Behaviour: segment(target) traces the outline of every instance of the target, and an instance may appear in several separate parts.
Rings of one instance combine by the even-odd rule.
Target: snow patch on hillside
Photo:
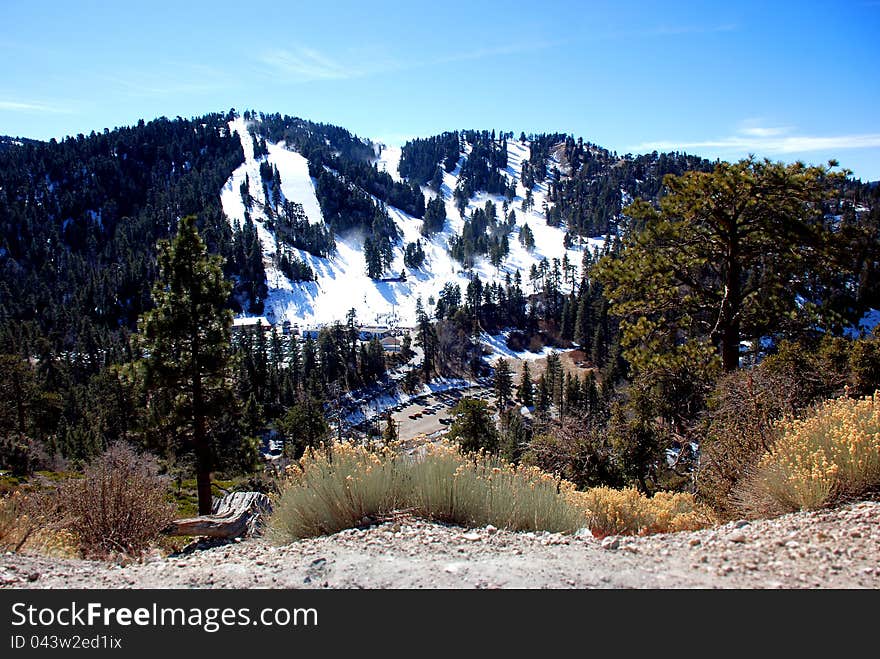
[[[379,144],[377,147],[379,151],[377,159],[377,166],[379,170],[387,172],[395,182],[401,182],[402,178],[399,173],[399,167],[402,151],[401,147]]]
[[[233,223],[243,223],[245,211],[239,189],[247,176],[251,195],[257,202],[250,211],[262,244],[269,291],[264,313],[271,322],[289,321],[302,327],[313,327],[344,320],[349,310],[354,308],[361,323],[409,327],[415,326],[416,300],[420,297],[429,314],[442,289],[449,282],[457,283],[464,292],[472,275],[478,275],[485,283],[504,282],[506,275],[521,271],[525,293],[534,293],[528,279],[529,268],[544,258],[551,262],[567,254],[571,264],[578,266],[577,281],[584,250],[602,249],[604,238],[593,238],[566,250],[563,244],[564,229],[547,225],[542,210],[548,191],[547,180],[533,189],[533,207],[524,212],[521,207],[526,192],[517,177],[523,163],[530,155],[529,143],[508,140],[508,167],[504,173],[510,181],[517,180],[517,195],[509,204],[516,214],[516,225],[509,237],[510,254],[499,268],[493,267],[486,258],[478,258],[474,267],[468,271],[448,255],[448,241],[462,231],[464,221],[455,205],[452,193],[457,184],[462,160],[452,172],[444,172],[441,190],[447,209],[447,221],[444,230],[428,238],[421,235],[422,221],[394,207],[386,208],[403,238],[394,250],[394,258],[388,274],[394,276],[406,270],[406,282],[373,281],[366,274],[362,235],[335,236],[338,250],[328,258],[317,257],[300,250],[290,250],[310,264],[318,280],[313,282],[291,282],[275,267],[273,259],[277,247],[274,235],[264,224],[266,217],[261,205],[265,202],[259,171],[260,161],[254,158],[253,139],[244,120],[239,118],[230,122],[230,130],[240,135],[246,161],[235,170],[220,193],[223,210]],[[307,160],[281,143],[269,143],[267,160],[279,170],[283,197],[302,204],[310,222],[323,222]],[[384,147],[378,153],[377,166],[399,181],[400,147]],[[421,239],[426,257],[424,265],[418,270],[407,270],[403,262],[405,245]],[[468,202],[465,217],[492,199],[501,220],[505,200],[503,196],[480,193]],[[519,232],[527,223],[535,238],[535,249],[529,252],[519,242]],[[435,191],[423,187],[427,199],[437,195]]]
[[[500,334],[490,335],[483,333],[480,338],[480,343],[491,352],[483,358],[486,363],[494,367],[500,359],[517,359],[523,361],[532,361],[547,357],[552,354],[557,353],[568,352],[568,350],[549,346],[544,346],[539,352],[525,351],[516,351],[508,347],[507,340],[509,335],[508,331]]]

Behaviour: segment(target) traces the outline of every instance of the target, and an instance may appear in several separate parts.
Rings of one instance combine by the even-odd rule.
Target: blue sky
[[[232,108],[284,113],[344,126],[360,135],[401,143],[408,137],[461,128],[570,133],[622,153],[681,149],[712,158],[735,159],[750,153],[779,160],[821,163],[834,157],[864,180],[880,179],[880,0],[689,2],[494,2],[445,0],[422,2],[317,1],[268,3],[161,1],[149,2],[2,0],[4,27],[0,39],[0,133],[46,139],[167,116],[191,116]]]

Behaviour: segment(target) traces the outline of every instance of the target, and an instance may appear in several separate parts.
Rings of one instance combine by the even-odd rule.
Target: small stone
[[[698,538],[691,538],[688,543],[690,547],[695,547],[700,545],[702,541]]]
[[[748,540],[745,535],[741,533],[735,533],[728,537],[728,541],[735,543],[744,543]]]
[[[862,536],[862,534],[858,531],[853,531],[850,533],[850,537],[853,538],[861,538]]]
[[[485,529],[488,533],[492,534],[496,533],[498,529],[494,526],[490,524],[485,527]]]
[[[471,533],[466,533],[462,535],[463,539],[470,541],[479,541],[481,538],[480,534],[473,532],[469,532]]]
[[[608,550],[615,550],[619,548],[620,542],[618,538],[614,537],[607,537],[602,541],[601,546],[602,548]]]
[[[796,549],[796,548],[800,547],[800,543],[794,540],[790,540],[785,543],[785,547],[792,549]]]
[[[734,528],[739,529],[750,525],[750,522],[746,520],[739,520],[734,523]]]
[[[578,529],[574,534],[574,538],[579,539],[592,539],[594,536],[590,529],[585,527]]]
[[[32,572],[27,575],[27,579],[29,582],[33,582],[37,581],[40,577],[40,573],[36,572]]]

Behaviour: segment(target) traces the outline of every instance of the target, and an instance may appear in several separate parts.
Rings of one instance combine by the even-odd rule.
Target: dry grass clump
[[[274,541],[283,542],[335,532],[379,520],[400,511],[428,519],[467,526],[491,525],[513,531],[572,532],[587,525],[596,535],[621,534],[641,534],[701,528],[711,520],[690,494],[659,493],[649,499],[633,489],[594,488],[582,493],[575,490],[574,485],[533,467],[517,467],[485,453],[462,454],[452,443],[442,442],[424,447],[418,456],[400,455],[393,446],[374,449],[351,444],[333,445],[332,456],[323,450],[309,451],[290,469],[268,526]]]
[[[578,510],[567,501],[564,492],[573,487],[535,469],[518,469],[486,454],[463,454],[451,443],[428,446],[420,456],[399,455],[392,446],[374,449],[349,444],[333,445],[332,455],[322,450],[307,452],[295,467],[290,470],[269,524],[270,534],[279,542],[332,533],[402,511],[424,518],[469,526],[493,525],[512,530],[575,531],[584,521]]]
[[[493,525],[497,527],[515,531],[573,532],[583,525],[583,519],[567,498],[574,490],[574,486],[534,467],[518,467],[506,463],[498,457],[483,453],[464,455],[447,443],[429,446],[424,457],[417,460],[409,467],[411,493],[413,507],[426,517],[446,522],[472,526]]]
[[[610,535],[642,535],[700,529],[713,522],[711,512],[696,503],[691,493],[658,492],[652,497],[647,497],[634,488],[616,489],[605,487],[596,487],[573,495],[574,500],[585,512],[588,526],[593,534],[600,537]]]
[[[136,554],[147,548],[173,518],[175,508],[166,500],[167,479],[159,475],[156,461],[149,456],[139,455],[127,446],[119,444],[113,446],[86,466],[84,478],[67,480],[58,487],[57,494],[64,526],[75,535],[84,556],[101,557],[115,553]]]
[[[750,514],[759,516],[819,508],[845,497],[860,495],[880,487],[880,400],[876,391],[873,396],[856,399],[844,398],[826,401],[810,416],[803,420],[792,420],[781,424],[781,436],[771,450],[766,452],[735,492],[735,497],[741,509]]]

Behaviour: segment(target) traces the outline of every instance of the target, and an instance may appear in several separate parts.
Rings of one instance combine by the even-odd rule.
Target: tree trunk
[[[207,435],[206,422],[204,411],[204,397],[201,373],[199,369],[200,353],[200,344],[197,328],[192,337],[192,376],[193,394],[192,403],[193,425],[193,443],[196,461],[196,474],[199,515],[207,515],[211,513],[213,501],[211,486],[211,474],[212,468],[211,449]]]
[[[171,535],[203,536],[228,539],[257,534],[260,530],[266,517],[272,510],[271,502],[265,494],[254,492],[236,492],[225,497],[217,502],[212,514],[174,521],[164,532]]]
[[[727,264],[725,282],[725,295],[723,300],[720,321],[722,367],[725,372],[731,372],[739,369],[739,359],[742,293],[742,269],[739,239],[736,222],[738,218],[733,221],[728,237]]]

